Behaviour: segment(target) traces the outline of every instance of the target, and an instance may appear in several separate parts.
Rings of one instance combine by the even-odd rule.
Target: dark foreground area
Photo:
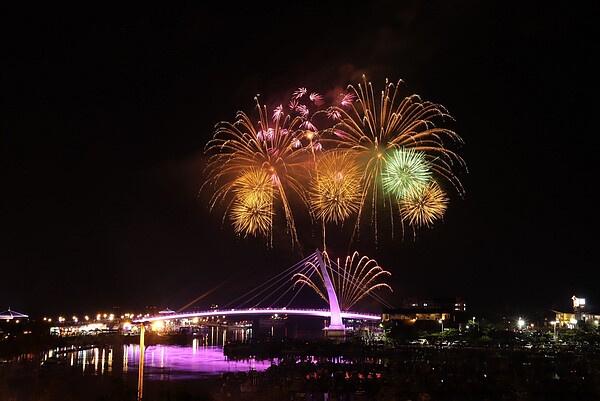
[[[486,401],[525,400],[529,401],[600,400],[600,362],[597,354],[569,352],[552,352],[475,348],[450,348],[405,346],[390,348],[363,347],[350,357],[288,355],[265,371],[232,372],[213,377],[188,380],[164,380],[144,380],[144,401],[170,400],[253,400],[317,400],[321,401],[345,400],[460,401],[469,400]],[[45,366],[30,360],[3,362],[0,366],[0,401],[116,400],[131,401],[137,399],[137,372],[115,372],[111,375],[85,374],[67,365]]]

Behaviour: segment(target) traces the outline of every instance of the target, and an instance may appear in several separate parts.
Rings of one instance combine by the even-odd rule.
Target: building
[[[566,312],[553,310],[556,319],[551,323],[560,328],[577,328],[580,323],[591,323],[597,326],[600,322],[600,314],[595,314],[586,307],[586,298],[580,298],[574,295],[571,299],[573,303],[573,311]]]
[[[385,323],[393,322],[412,326],[426,330],[429,329],[436,329],[443,330],[449,328],[455,328],[461,330],[467,324],[466,309],[466,304],[459,298],[436,298],[432,299],[410,299],[404,300],[399,308],[389,309],[383,311],[381,320]]]

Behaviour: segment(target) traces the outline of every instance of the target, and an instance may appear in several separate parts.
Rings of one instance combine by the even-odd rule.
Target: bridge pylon
[[[317,257],[319,268],[323,277],[324,283],[327,291],[331,313],[330,321],[330,325],[325,328],[327,336],[334,337],[346,335],[345,334],[346,329],[341,318],[341,312],[336,292],[324,262],[321,251],[318,248],[315,253]]]

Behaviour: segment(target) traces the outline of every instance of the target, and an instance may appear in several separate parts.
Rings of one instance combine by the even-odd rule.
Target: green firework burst
[[[391,151],[388,155],[387,160],[382,173],[382,184],[384,191],[391,194],[395,194],[398,199],[403,199],[421,191],[431,179],[432,174],[423,152],[417,151],[410,149],[399,148]]]

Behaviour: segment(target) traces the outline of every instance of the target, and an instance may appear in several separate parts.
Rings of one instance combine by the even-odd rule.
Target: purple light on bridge
[[[256,308],[254,309],[242,309],[214,310],[199,312],[172,314],[160,316],[151,316],[139,318],[134,320],[135,323],[159,321],[163,320],[186,319],[198,317],[223,316],[242,315],[273,315],[277,314],[286,315],[315,316],[314,317],[331,317],[331,310],[327,309],[298,309],[276,308]],[[382,315],[345,311],[341,311],[341,317],[346,319],[369,320],[380,320]]]

